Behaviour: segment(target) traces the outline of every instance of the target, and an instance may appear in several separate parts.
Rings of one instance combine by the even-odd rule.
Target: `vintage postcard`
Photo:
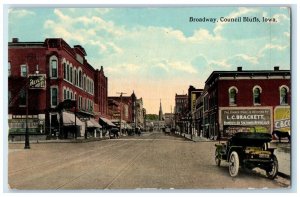
[[[8,151],[7,182],[5,186],[8,192],[39,191],[130,191],[204,191],[247,189],[251,192],[277,190],[289,192],[292,185],[291,150],[293,138],[291,127],[291,7],[285,6],[141,6],[73,7],[59,6],[53,7],[7,6],[8,27],[7,44],[8,115],[7,141]]]

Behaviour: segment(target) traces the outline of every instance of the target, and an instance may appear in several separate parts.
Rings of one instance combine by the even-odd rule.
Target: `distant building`
[[[174,122],[175,124],[174,119],[174,113],[166,113],[165,112],[164,117],[165,124],[167,127],[174,128]]]
[[[200,131],[198,126],[197,128],[197,122],[201,121],[200,120],[196,113],[197,99],[200,98],[201,94],[203,93],[203,89],[197,89],[193,86],[190,86],[188,90],[188,104],[189,112],[188,116],[190,120],[187,123],[188,127],[188,133],[190,134],[199,136],[200,135]]]
[[[185,126],[188,115],[188,95],[186,94],[182,95],[176,94],[175,97],[175,110],[174,114],[175,116],[175,120],[176,130],[179,132],[183,132],[185,128],[188,129]]]
[[[141,97],[140,99],[136,99],[135,109],[136,115],[136,127],[138,127],[142,129],[143,127],[144,129],[144,119],[145,115],[143,105],[143,100]]]

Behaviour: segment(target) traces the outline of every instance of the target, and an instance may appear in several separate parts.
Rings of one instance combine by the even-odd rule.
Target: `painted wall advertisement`
[[[235,127],[233,126],[239,127],[243,126],[244,127],[255,127],[256,131],[265,132],[270,132],[272,128],[272,109],[270,108],[245,108],[237,109],[239,108],[232,109],[226,108],[228,109],[220,109],[220,128],[221,130],[225,129],[229,127]]]
[[[290,132],[290,106],[276,106],[274,110],[274,130],[278,130],[283,131]]]

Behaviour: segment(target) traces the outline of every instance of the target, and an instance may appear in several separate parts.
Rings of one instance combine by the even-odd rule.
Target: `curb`
[[[281,172],[278,172],[278,176],[283,177],[281,178],[291,179],[291,176]]]

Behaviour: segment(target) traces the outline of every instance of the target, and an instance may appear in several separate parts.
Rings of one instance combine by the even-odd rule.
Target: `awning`
[[[101,117],[100,116],[100,120],[102,120],[102,122],[103,122],[107,125],[114,127],[117,125],[114,124],[108,119]]]
[[[64,126],[68,126],[75,125],[75,115],[72,113],[66,112],[62,112],[63,120],[63,124]],[[77,116],[76,119],[76,125],[83,126],[84,124]]]
[[[97,122],[95,119],[91,119],[87,121],[87,127],[100,128],[102,128],[102,126],[98,123]]]

